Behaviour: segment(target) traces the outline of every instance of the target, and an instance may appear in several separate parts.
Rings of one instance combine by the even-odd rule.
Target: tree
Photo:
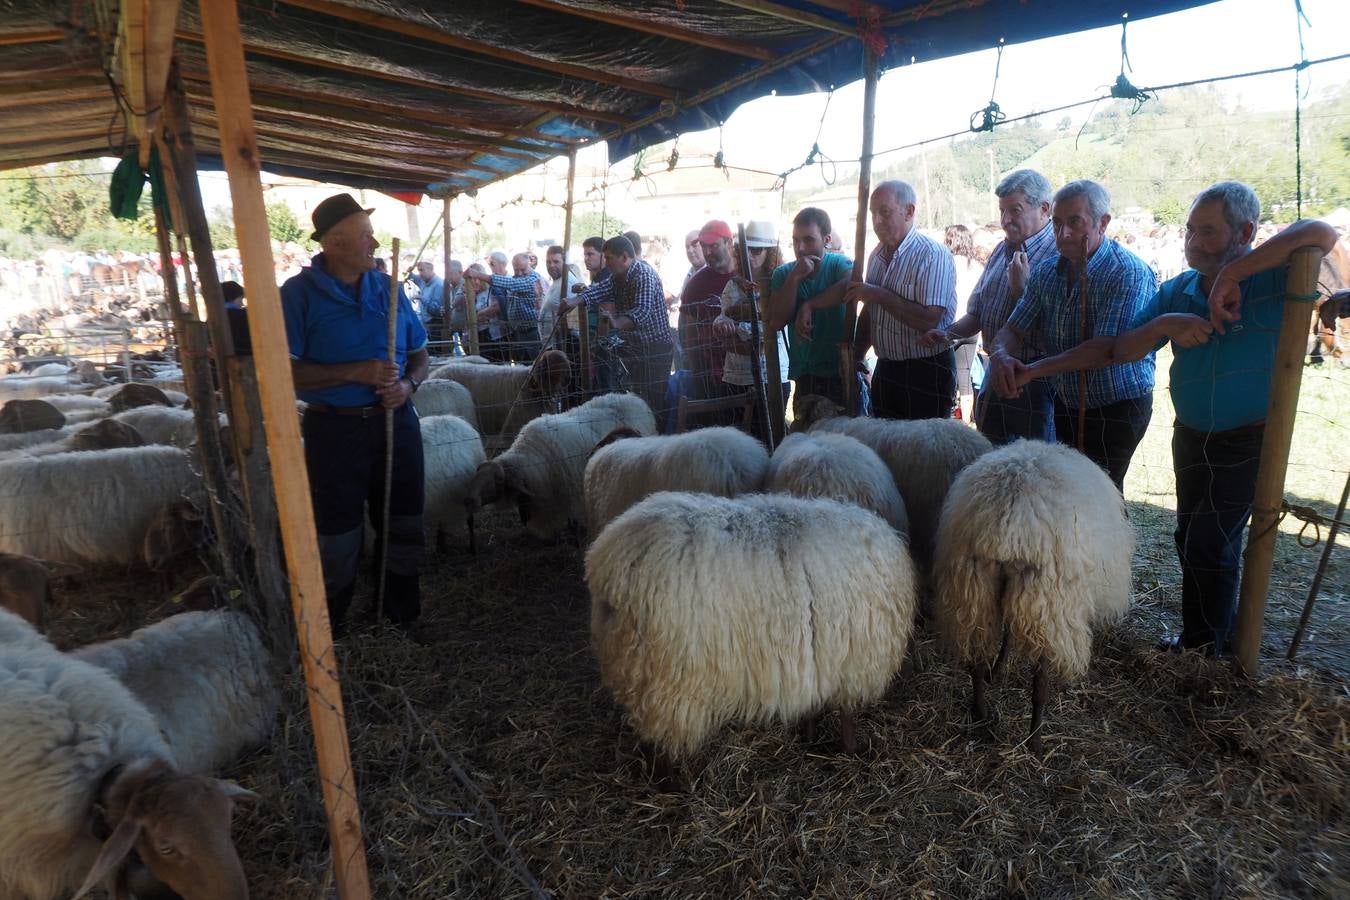
[[[573,216],[571,234],[571,245],[578,246],[588,237],[597,236],[607,239],[629,230],[629,226],[622,220],[612,215],[605,215],[596,210],[587,210]]]
[[[265,209],[270,238],[281,243],[298,242],[303,239],[304,233],[294,213],[288,205],[280,200],[265,205]]]
[[[211,242],[214,250],[230,248],[236,248],[238,244],[233,224],[232,211],[218,206],[213,209],[208,221]]]

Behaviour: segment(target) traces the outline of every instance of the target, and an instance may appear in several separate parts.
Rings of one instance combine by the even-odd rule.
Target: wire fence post
[[[1318,248],[1303,248],[1295,252],[1290,263],[1282,318],[1272,371],[1271,393],[1260,457],[1249,536],[1244,558],[1233,650],[1235,669],[1248,677],[1256,675],[1270,578],[1280,520],[1284,485],[1301,382],[1310,307],[1317,295],[1317,281],[1322,255]]]
[[[856,283],[864,282],[866,261],[865,248],[870,194],[878,68],[878,57],[874,50],[864,44],[864,95],[863,130],[858,187],[858,210],[855,234],[854,265],[851,280]],[[846,305],[843,335],[839,349],[842,384],[848,414],[855,417],[860,413],[854,342],[858,316],[857,301],[849,301]]]

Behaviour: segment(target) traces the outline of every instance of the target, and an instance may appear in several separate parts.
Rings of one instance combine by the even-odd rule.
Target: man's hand
[[[809,300],[801,305],[796,318],[795,325],[797,333],[804,339],[809,340],[812,334],[814,322],[814,310]]]
[[[802,257],[798,257],[792,269],[788,275],[799,280],[809,278],[817,269],[820,262],[819,258],[812,256],[806,256]]]
[[[864,304],[876,301],[876,289],[871,285],[860,281],[849,283],[844,292],[844,302],[849,303],[856,301]]]
[[[1186,313],[1174,313],[1160,317],[1164,332],[1168,338],[1182,348],[1192,348],[1208,342],[1211,334],[1215,329],[1211,321],[1200,316]]]
[[[736,336],[736,324],[728,317],[724,315],[719,315],[714,321],[712,327],[714,335],[721,338],[731,338]]]
[[[1020,389],[1017,383],[1017,366],[1021,362],[1006,354],[1002,353],[995,353],[990,359],[990,367],[987,377],[990,385],[997,395],[1006,399],[1014,398],[1019,395]]]
[[[1024,293],[1030,270],[1029,260],[1025,251],[1016,251],[1012,255],[1007,267],[1008,291],[1010,297],[1019,297]]]
[[[378,390],[398,380],[399,376],[399,370],[397,364],[385,360],[371,359],[350,364],[353,368],[353,377],[349,380],[374,387]]]
[[[1022,388],[1035,379],[1036,371],[1034,364],[1030,365],[1014,358],[1012,361],[1014,373],[1014,381],[1017,388],[1017,394],[1014,396],[1020,396]]]
[[[1210,321],[1214,329],[1221,335],[1226,334],[1225,325],[1239,321],[1241,317],[1241,289],[1238,281],[1220,271],[1210,289],[1208,300]]]
[[[376,387],[376,392],[380,399],[382,406],[387,409],[396,409],[405,404],[412,393],[411,384],[405,378],[398,378],[395,367],[396,378],[393,382]]]
[[[952,338],[944,329],[931,329],[920,335],[920,342],[926,347],[931,349],[940,348],[944,348],[953,342]]]

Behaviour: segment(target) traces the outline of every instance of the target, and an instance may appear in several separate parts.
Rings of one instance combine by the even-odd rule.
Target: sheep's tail
[[[1009,578],[1005,566],[999,566],[997,577],[997,586],[995,590],[995,606],[998,611],[998,619],[1003,622],[1001,644],[996,658],[990,671],[994,681],[1001,679],[1006,663],[1010,642],[1009,638],[1010,634],[1006,610],[1006,603]]]
[[[640,432],[628,426],[621,426],[613,429],[596,443],[588,455],[588,459],[601,449],[623,439],[642,437]]]

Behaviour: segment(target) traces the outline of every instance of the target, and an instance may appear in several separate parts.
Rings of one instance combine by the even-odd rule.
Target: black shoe
[[[1178,653],[1182,651],[1180,635],[1164,633],[1157,642],[1156,651],[1164,653]]]

